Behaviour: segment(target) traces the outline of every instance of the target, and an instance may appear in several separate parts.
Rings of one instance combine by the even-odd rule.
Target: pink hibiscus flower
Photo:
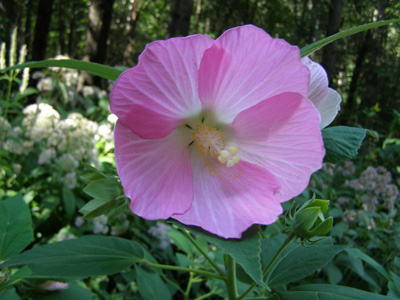
[[[281,202],[289,200],[298,195],[307,187],[311,174],[321,167],[325,151],[320,129],[321,116],[316,107],[329,99],[326,74],[319,73],[310,79],[313,62],[306,59],[302,62],[298,47],[289,45],[286,41],[272,38],[261,29],[251,25],[247,25],[228,30],[215,40],[203,35],[174,38],[149,44],[141,55],[137,66],[123,73],[116,82],[111,92],[111,110],[119,119],[115,128],[115,155],[118,171],[125,193],[131,200],[130,208],[135,214],[150,220],[173,218],[187,225],[194,225],[225,238],[239,238],[244,231],[253,224],[272,224],[282,212]],[[318,98],[315,106],[309,98]]]

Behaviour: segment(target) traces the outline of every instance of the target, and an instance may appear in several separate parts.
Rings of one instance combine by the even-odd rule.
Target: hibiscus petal
[[[160,138],[168,135],[186,118],[201,112],[201,104],[198,97],[198,72],[200,61],[204,51],[212,44],[213,40],[206,36],[198,35],[181,38],[174,38],[163,41],[157,41],[147,45],[144,51],[140,56],[138,65],[122,74],[115,83],[111,92],[111,111],[118,116],[122,123],[143,138]]]
[[[337,114],[340,109],[341,98],[340,94],[336,91],[332,89],[328,88],[329,91],[328,96],[326,100],[322,106],[319,109],[321,116],[321,121],[320,128],[322,129],[329,125],[335,118]]]
[[[281,188],[275,195],[281,203],[298,195],[307,187],[311,174],[321,168],[325,151],[319,126],[320,122],[320,116],[313,104],[307,99],[296,93],[283,93],[279,95],[266,100],[240,113],[235,119],[232,125],[231,139],[233,144],[239,147],[239,153],[241,160],[254,163],[268,170],[280,180]]]
[[[218,235],[224,238],[240,238],[242,233],[253,224],[272,224],[282,212],[281,204],[273,197],[274,193],[279,186],[277,179],[268,171],[255,165],[244,162],[240,162],[233,167],[229,168],[215,160],[209,161],[203,157],[199,157],[198,151],[192,151],[191,157],[192,159],[194,194],[193,203],[190,209],[182,215],[173,215],[172,217],[185,224],[199,226],[205,230]]]
[[[326,71],[321,65],[313,61],[307,57],[303,57],[302,61],[306,67],[307,66],[310,71],[310,83],[308,97],[311,100],[318,110],[321,108],[328,96],[328,85],[329,83]]]
[[[309,84],[309,69],[302,64],[298,47],[289,45],[285,40],[271,38],[264,30],[251,25],[247,25],[228,30],[218,38],[212,46],[204,52],[199,71],[199,96],[205,110],[212,111],[221,123],[231,123],[238,113],[266,99],[284,92],[297,92],[307,97]]]
[[[119,176],[126,196],[131,199],[131,203],[130,207],[133,212],[138,215],[149,220],[166,219],[175,213],[183,213],[189,209],[193,198],[193,192],[192,173],[189,156],[188,140],[184,140],[183,135],[177,130],[166,137],[161,139],[142,139],[119,121],[118,121],[115,128],[115,157]]]

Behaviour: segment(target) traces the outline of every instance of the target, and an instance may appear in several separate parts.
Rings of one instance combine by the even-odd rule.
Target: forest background
[[[371,0],[353,1],[331,0],[192,0],[95,0],[91,1],[63,0],[3,0],[0,8],[0,40],[9,44],[12,28],[18,27],[18,44],[27,44],[28,60],[41,60],[53,57],[59,54],[113,66],[120,65],[131,67],[137,63],[137,59],[146,44],[154,40],[197,33],[206,34],[215,38],[228,28],[251,23],[262,28],[274,37],[282,38],[294,45],[302,47],[322,38],[351,27],[375,21],[394,18],[400,16],[400,2],[392,0]],[[388,132],[394,119],[399,119],[399,112],[394,109],[400,107],[400,63],[399,24],[368,31],[333,43],[314,54],[313,59],[321,63],[328,73],[330,86],[338,90],[343,98],[342,110],[336,120],[336,124],[349,125],[357,124],[382,133]]]

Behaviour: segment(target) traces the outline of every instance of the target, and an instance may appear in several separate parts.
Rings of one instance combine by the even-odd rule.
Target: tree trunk
[[[342,16],[343,0],[331,0],[329,8],[329,13],[327,29],[327,37],[338,32],[342,21]],[[337,41],[329,44],[323,48],[322,65],[325,69],[328,75],[329,83],[330,86],[333,86],[332,78],[334,77],[335,71],[336,55],[336,51]]]
[[[58,24],[59,44],[59,50],[62,55],[66,54],[65,34],[65,25],[64,21],[65,9],[65,4],[63,0],[60,0],[58,4]]]
[[[366,33],[364,41],[359,50],[358,53],[355,66],[352,77],[349,89],[347,101],[346,105],[347,107],[347,111],[351,112],[355,112],[356,108],[355,98],[355,94],[357,89],[358,82],[361,72],[365,59],[367,52],[368,52],[371,41],[371,32],[370,30]],[[352,116],[357,117],[357,114],[352,114]]]
[[[37,13],[37,19],[35,28],[34,39],[32,49],[32,60],[36,61],[45,59],[48,41],[50,25],[51,17],[53,10],[53,6],[54,0],[40,0]]]
[[[113,6],[114,0],[93,0],[89,10],[89,22],[86,33],[86,40],[83,60],[104,64],[106,58],[107,42],[111,23]],[[84,80],[92,84],[99,84],[100,82],[97,78],[94,83],[94,80],[92,76],[87,73],[81,79],[82,85]]]
[[[171,0],[171,10],[169,20],[168,30],[167,37],[180,36],[185,36],[189,34],[190,22],[191,15],[193,10],[193,0]]]

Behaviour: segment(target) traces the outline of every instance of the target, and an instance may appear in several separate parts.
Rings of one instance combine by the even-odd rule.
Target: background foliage
[[[284,238],[284,218],[273,225],[261,228],[262,242],[251,236],[242,243],[220,240],[195,229],[191,230],[199,249],[187,240],[187,233],[176,225],[146,221],[131,214],[116,175],[113,154],[112,130],[115,120],[109,111],[109,92],[112,82],[77,71],[59,68],[30,71],[29,82],[24,82],[21,71],[10,71],[0,76],[0,233],[14,242],[0,244],[0,262],[10,258],[0,269],[0,299],[17,299],[21,296],[30,299],[220,299],[227,296],[225,286],[215,278],[205,281],[204,277],[171,270],[155,271],[149,268],[157,262],[182,267],[213,269],[213,265],[224,266],[224,252],[236,257],[240,291],[244,293],[253,279],[262,286],[252,296],[269,296],[273,299],[295,299],[296,292],[308,293],[309,299],[319,291],[332,299],[342,299],[337,295],[377,299],[377,294],[400,298],[400,225],[398,213],[398,196],[400,164],[400,22],[338,40],[311,56],[327,69],[331,87],[339,91],[343,99],[342,108],[333,125],[360,127],[369,131],[357,159],[333,165],[334,157],[328,157],[323,169],[313,176],[308,189],[296,199],[296,204],[301,204],[316,194],[319,199],[331,199],[329,214],[335,220],[330,236],[321,242],[317,248],[306,248],[292,242],[283,254],[283,259],[262,278],[261,268],[266,266]],[[228,28],[249,23],[259,26],[275,37],[283,38],[300,48],[336,32],[361,24],[399,17],[400,2],[392,0],[343,1],[339,0],[154,0],[5,0],[0,5],[0,34],[5,58],[1,68],[25,61],[62,57],[90,61],[117,67],[121,70],[134,66],[147,43],[174,36],[201,33],[215,38]],[[70,260],[69,253],[79,253],[101,257],[105,265],[98,267],[99,260]],[[59,282],[68,282],[68,288],[50,292]],[[325,142],[339,127],[324,129]],[[376,294],[358,294],[345,286],[358,288]],[[327,283],[344,285],[334,291]],[[34,249],[47,244],[42,253]],[[299,265],[299,256],[308,266]],[[204,252],[210,257],[211,262],[204,259]],[[68,264],[62,274],[57,270]],[[250,263],[261,259],[260,265]],[[285,203],[286,211],[292,203]]]

